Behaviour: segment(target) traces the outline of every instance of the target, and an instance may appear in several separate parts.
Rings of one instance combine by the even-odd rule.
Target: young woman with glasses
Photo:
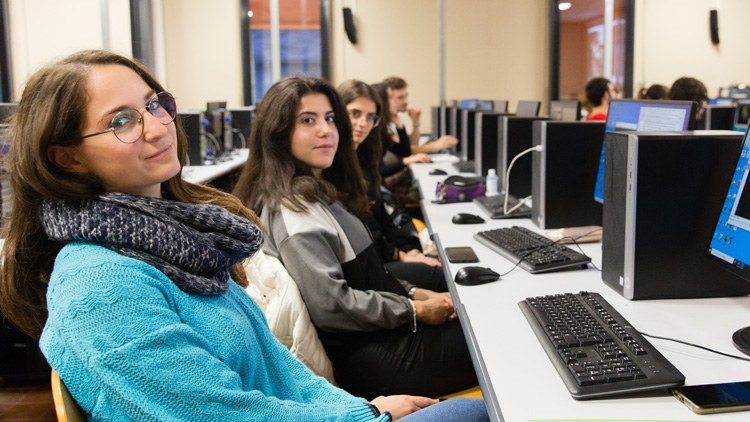
[[[353,394],[368,397],[398,392],[435,397],[476,385],[477,380],[460,324],[453,320],[454,310],[449,294],[423,291],[424,296],[411,298],[407,295],[413,284],[398,279],[386,270],[366,227],[357,216],[369,214],[369,203],[364,182],[355,153],[350,115],[333,87],[323,80],[301,77],[289,77],[274,84],[259,104],[251,136],[249,158],[233,191],[246,205],[258,211],[268,232],[264,251],[282,262],[298,286],[314,325],[332,363],[337,384]],[[373,112],[359,109],[360,118]]]
[[[263,241],[256,217],[235,198],[218,190],[182,181],[180,173],[186,158],[187,139],[176,118],[176,102],[140,63],[107,51],[82,51],[38,70],[28,81],[9,127],[13,142],[8,159],[14,193],[13,211],[5,231],[0,299],[3,314],[24,331],[39,338],[41,350],[91,420],[211,420],[305,421],[314,420],[361,421],[395,419],[435,403],[431,399],[408,396],[379,397],[370,403],[333,386],[298,362],[270,333],[262,313],[241,286],[247,284],[240,262],[259,249]],[[412,414],[417,419],[436,411],[429,409]]]
[[[352,128],[352,136],[361,170],[367,184],[367,192],[370,204],[370,213],[361,217],[369,229],[387,269],[397,277],[412,282],[418,287],[440,292],[447,292],[447,287],[439,260],[426,256],[422,252],[419,238],[396,226],[384,205],[380,190],[382,179],[379,170],[382,152],[382,144],[377,126],[382,112],[381,102],[379,96],[370,85],[358,80],[348,80],[339,85],[337,90],[348,112]],[[412,295],[420,296],[421,292],[416,288]],[[364,116],[374,116],[366,120]]]

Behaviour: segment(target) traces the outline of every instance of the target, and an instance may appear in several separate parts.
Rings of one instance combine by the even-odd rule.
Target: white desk
[[[650,334],[675,338],[709,347],[732,354],[741,355],[732,345],[731,336],[736,329],[750,324],[750,297],[674,300],[628,301],[601,281],[601,273],[591,267],[587,269],[533,275],[519,268],[495,282],[478,286],[461,286],[449,281],[449,285],[475,360],[482,389],[492,420],[512,422],[545,419],[604,419],[694,421],[749,421],[750,413],[744,412],[705,416],[695,414],[665,391],[632,397],[578,401],[571,397],[526,320],[517,304],[528,297],[585,290],[599,293],[637,329]],[[423,193],[422,210],[431,233],[437,234],[443,246],[472,246],[480,260],[479,264],[451,264],[443,262],[451,279],[462,265],[486,265],[502,275],[515,265],[475,240],[472,235],[481,230],[513,225],[518,225],[540,231],[529,219],[490,220],[474,203],[432,204],[436,183],[448,176],[435,176],[427,174],[434,168],[441,168],[450,174],[457,174],[447,159],[431,164],[415,164],[411,167]],[[648,338],[650,342],[662,352],[686,377],[686,384],[698,384],[750,380],[750,363],[729,358],[672,342]],[[468,212],[484,216],[487,223],[476,225],[454,225],[450,217],[459,212]],[[601,268],[601,243],[581,245],[597,267]]]
[[[238,149],[233,151],[230,159],[212,165],[194,166],[184,166],[182,172],[182,178],[190,182],[201,184],[209,182],[234,170],[240,167],[246,162],[249,153],[249,149]]]

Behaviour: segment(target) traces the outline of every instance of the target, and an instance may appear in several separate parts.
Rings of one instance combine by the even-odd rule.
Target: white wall
[[[227,101],[228,108],[242,105],[242,69],[240,15],[240,3],[236,0],[163,0],[164,38],[166,74],[165,86],[177,97],[180,110],[204,110],[207,101]]]
[[[747,48],[748,30],[747,18],[750,14],[750,0],[724,0],[720,1],[696,0],[636,0],[634,72],[635,89],[657,82],[669,86],[680,76],[692,76],[702,81],[708,88],[709,96],[716,96],[720,87],[736,82],[741,83],[750,83],[750,55]],[[717,47],[710,42],[709,13],[718,3],[720,7],[718,12],[720,43]]]
[[[9,31],[14,98],[18,98],[25,81],[36,69],[52,60],[83,49],[108,47],[103,44],[109,39],[109,49],[128,55],[132,54],[129,4],[128,0],[107,0],[108,18],[105,22],[106,33],[103,33],[101,0],[8,0]]]

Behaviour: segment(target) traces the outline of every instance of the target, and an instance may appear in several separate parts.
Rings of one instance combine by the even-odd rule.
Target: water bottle
[[[498,195],[498,177],[495,169],[489,169],[486,178],[486,196]]]

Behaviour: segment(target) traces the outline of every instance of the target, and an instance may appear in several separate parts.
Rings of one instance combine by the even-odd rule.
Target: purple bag
[[[468,202],[475,198],[485,196],[486,189],[486,185],[483,178],[458,176],[451,176],[440,182],[438,182],[436,188],[436,199],[432,202],[439,203]]]

